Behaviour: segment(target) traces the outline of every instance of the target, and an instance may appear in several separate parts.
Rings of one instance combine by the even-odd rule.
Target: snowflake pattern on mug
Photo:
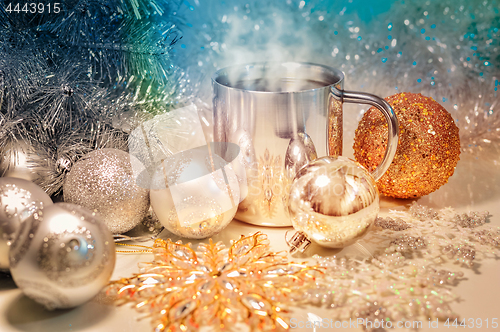
[[[275,156],[271,155],[268,149],[266,149],[263,156],[259,157],[258,169],[259,171],[259,182],[261,189],[258,201],[262,212],[267,218],[272,218],[277,214],[278,205],[287,203],[287,183],[286,178],[284,175],[284,170],[281,156]]]

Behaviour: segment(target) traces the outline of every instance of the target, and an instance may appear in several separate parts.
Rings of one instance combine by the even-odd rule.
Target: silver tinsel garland
[[[165,19],[174,8],[165,0],[136,0],[118,1],[70,0],[61,4],[61,15],[51,15],[47,12],[30,15],[14,15],[2,6],[0,13],[0,120],[2,124],[0,131],[0,171],[3,176],[19,176],[27,178],[38,184],[51,195],[59,194],[66,175],[77,160],[91,151],[102,148],[113,148],[127,150],[127,135],[123,130],[129,131],[140,122],[156,114],[165,112],[180,103],[185,95],[185,79],[182,72],[171,65],[171,51],[179,36],[176,26]]]
[[[42,120],[36,117],[32,117],[9,123],[11,128],[9,135],[0,136],[0,149],[3,153],[3,158],[0,163],[0,176],[15,176],[25,178],[34,182],[40,186],[50,195],[59,194],[66,176],[73,164],[86,154],[94,150],[104,148],[114,148],[122,150],[127,150],[127,134],[104,123],[87,123],[80,126],[78,130],[58,126],[54,127],[44,126]]]

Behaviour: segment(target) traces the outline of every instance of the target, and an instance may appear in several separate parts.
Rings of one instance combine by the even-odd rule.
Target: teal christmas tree
[[[0,113],[2,124],[0,143],[2,158],[0,170],[3,176],[14,175],[24,169],[24,176],[40,185],[50,194],[59,194],[67,172],[80,157],[94,149],[109,147],[126,149],[127,133],[122,129],[131,127],[138,121],[157,113],[165,112],[182,101],[181,87],[183,83],[181,70],[172,66],[171,51],[180,36],[175,24],[168,20],[172,9],[167,1],[142,0],[120,1],[69,0],[64,2],[42,4],[33,9],[29,2],[2,2],[0,17]],[[112,125],[115,118],[122,119],[122,125]]]

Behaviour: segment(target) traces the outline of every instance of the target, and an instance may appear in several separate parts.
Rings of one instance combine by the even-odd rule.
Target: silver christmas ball
[[[207,238],[219,232],[226,227],[235,215],[240,199],[240,191],[237,177],[231,165],[219,156],[210,152],[208,147],[204,146],[176,154],[164,160],[153,176],[150,194],[152,208],[160,222],[171,232],[182,237],[196,239]]]
[[[292,179],[294,178],[298,170],[311,161],[317,159],[317,154],[316,149],[312,140],[308,134],[304,133],[298,133],[295,137],[290,140],[287,150],[285,154],[285,167],[287,178]]]
[[[0,175],[3,177],[11,177],[20,178],[31,181],[36,180],[39,176],[37,170],[32,161],[34,156],[36,156],[36,151],[30,144],[19,138],[12,138],[6,142],[0,155]]]
[[[137,186],[132,170],[131,161],[132,156],[126,152],[120,150],[107,148],[94,151],[86,155],[75,164],[67,176],[63,189],[64,198],[66,202],[74,203],[98,212],[109,229],[114,234],[123,233],[132,229],[146,217],[149,207],[149,190]]]
[[[1,227],[0,228],[0,269],[3,270],[8,270],[9,266],[9,250],[11,242],[11,236],[3,231]]]
[[[91,299],[108,283],[114,268],[115,260],[115,249],[112,235],[102,221],[97,218],[96,214],[76,205],[67,203],[58,203],[38,209],[27,219],[22,223],[19,232],[10,249],[10,271],[17,286],[29,297],[50,309],[75,307]]]
[[[305,233],[308,238],[322,246],[333,248],[342,248],[353,243],[366,234],[376,218],[379,211],[379,196],[375,181],[368,171],[358,163],[347,158],[339,156],[319,158],[300,169],[296,175],[291,187],[289,199],[289,211],[293,226],[297,231]]]
[[[22,221],[30,216],[37,204],[42,204],[47,207],[52,204],[52,200],[41,188],[30,181],[18,178],[2,177],[0,180],[0,269],[9,269],[9,263],[8,256],[9,247]]]

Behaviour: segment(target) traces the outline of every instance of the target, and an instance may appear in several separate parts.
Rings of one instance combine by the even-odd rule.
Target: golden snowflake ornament
[[[119,301],[125,303],[132,302],[138,310],[148,313],[152,318],[155,331],[196,331],[208,325],[213,330],[232,329],[239,323],[247,323],[251,330],[259,330],[288,329],[287,317],[288,311],[285,306],[304,301],[305,290],[315,286],[315,278],[322,273],[318,267],[289,262],[285,253],[271,252],[268,237],[264,234],[259,232],[247,237],[243,236],[228,248],[222,242],[214,243],[210,238],[209,243],[200,243],[196,251],[192,249],[189,243],[185,245],[178,241],[157,239],[153,247],[154,261],[140,264],[140,273],[130,278],[124,278],[113,282],[109,285],[108,294],[116,295]]]

